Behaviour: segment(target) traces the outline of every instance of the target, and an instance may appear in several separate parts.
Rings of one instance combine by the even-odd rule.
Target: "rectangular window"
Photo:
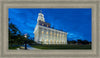
[[[48,34],[48,31],[45,33]]]

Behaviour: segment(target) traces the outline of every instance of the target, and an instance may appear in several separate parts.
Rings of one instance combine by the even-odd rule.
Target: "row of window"
[[[41,42],[48,43],[67,43],[63,41],[64,42],[60,41],[61,42],[57,41],[52,41],[48,42],[50,41],[44,41],[46,42],[43,41]]]
[[[44,24],[41,25],[44,26]],[[48,25],[45,26],[48,27]]]
[[[64,42],[59,43],[58,41],[58,43],[54,42],[56,43],[50,42],[51,43],[47,42],[45,43],[48,44],[67,44]]]
[[[61,36],[66,36],[64,34],[62,35],[63,34],[58,34],[54,33],[54,35]],[[44,34],[44,31],[40,32],[43,34]],[[50,32],[50,35],[52,35],[52,32]],[[48,34],[48,31],[45,33]]]
[[[49,39],[43,40],[42,38],[42,42],[45,42],[43,41],[47,42],[51,41],[49,42],[66,42],[63,40],[64,41],[59,40],[61,41],[57,40],[47,40]]]
[[[59,38],[62,39],[67,39],[64,37],[60,37],[56,36],[58,37],[54,36],[50,36],[50,38],[59,39]],[[48,36],[45,37],[48,38]],[[43,35],[42,36],[43,38]]]

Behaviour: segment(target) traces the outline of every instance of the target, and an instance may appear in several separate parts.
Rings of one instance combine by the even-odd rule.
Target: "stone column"
[[[50,44],[52,44],[51,40],[53,40],[52,37],[52,30],[50,30]]]
[[[55,31],[53,29],[53,44],[55,44],[55,36],[54,35]]]
[[[62,41],[63,39],[63,44],[65,44],[65,36],[63,32],[63,37]]]
[[[56,44],[56,31],[54,31],[54,41],[55,39],[54,43]]]
[[[67,34],[65,34],[66,42],[67,45]]]
[[[56,32],[56,37],[57,43],[58,45],[58,32]]]
[[[57,44],[57,42],[56,31],[55,32],[55,36],[54,34],[55,38],[55,44]]]
[[[43,45],[44,39],[44,29],[42,27],[42,34],[41,32],[42,36],[42,39],[41,40]]]
[[[60,33],[59,31],[58,35],[59,45],[60,43]]]
[[[48,40],[48,32],[49,34],[48,30],[48,28],[46,32],[47,39],[45,40]],[[48,43],[50,42],[46,41],[47,44],[50,44]]]
[[[60,45],[62,40],[61,39],[61,31],[60,34]]]

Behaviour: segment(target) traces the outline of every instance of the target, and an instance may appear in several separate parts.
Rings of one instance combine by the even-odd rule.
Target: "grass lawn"
[[[18,47],[9,47],[10,50],[17,50],[15,49],[19,48],[19,45]]]
[[[8,49],[13,50],[15,50],[20,47],[20,45],[12,44],[14,45],[9,45]]]
[[[84,49],[82,50],[87,49],[91,49],[91,45],[32,45],[32,47],[40,49],[79,49],[77,50],[82,49],[80,50]]]
[[[35,44],[37,45],[32,45],[30,46],[38,49],[47,49],[48,50],[53,49],[56,50],[54,49],[58,50],[56,49],[65,50],[63,49],[72,50],[90,50],[91,49],[91,45],[41,45],[37,44],[39,45]],[[9,47],[10,50],[15,50],[21,46],[15,46],[13,47]]]

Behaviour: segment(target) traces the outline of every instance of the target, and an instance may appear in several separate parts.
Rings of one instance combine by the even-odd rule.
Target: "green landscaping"
[[[91,45],[68,45],[70,44],[66,45],[43,45],[37,44],[39,45],[30,45],[33,47],[39,49],[44,49],[48,50],[53,49],[61,49],[59,50],[63,49],[61,50],[66,49],[72,49],[75,50],[73,49],[77,50],[76,49],[80,50],[80,49],[82,50],[87,49],[91,49]],[[9,49],[15,50],[16,49],[20,47],[21,46],[16,46],[14,47],[9,47]]]
[[[9,49],[13,50],[17,50],[15,49],[19,48],[19,46],[15,47],[9,47]]]
[[[77,50],[82,49],[91,49],[91,45],[32,45],[32,47],[40,49],[79,49]]]

